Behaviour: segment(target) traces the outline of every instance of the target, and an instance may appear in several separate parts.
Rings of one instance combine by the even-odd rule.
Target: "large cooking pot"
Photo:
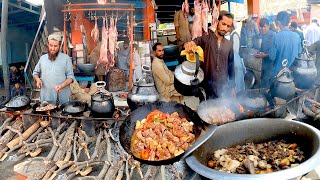
[[[292,75],[294,79],[295,85],[297,88],[304,89],[308,89],[312,87],[314,85],[316,77],[317,77],[317,69],[315,65],[314,58],[313,60],[312,55],[309,54],[305,46],[303,50],[303,52],[298,56],[300,57],[296,58],[290,68],[292,71]]]
[[[185,159],[189,167],[199,174],[207,178],[223,180],[224,179],[231,179],[235,180],[242,179],[255,179],[259,180],[264,179],[268,180],[283,179],[289,179],[294,178],[309,172],[319,165],[320,161],[320,132],[315,128],[307,124],[301,122],[289,120],[261,118],[262,119],[250,119],[227,124],[218,127],[213,136],[212,136],[190,156]],[[207,160],[206,158],[207,154],[211,154],[216,150],[237,145],[243,145],[250,142],[259,143],[276,139],[283,139],[289,142],[296,142],[302,149],[307,160],[299,165],[288,169],[266,174],[233,174],[221,172],[207,167]]]
[[[203,81],[204,77],[204,73],[202,69],[200,67],[199,55],[195,52],[196,59],[196,63],[188,62],[190,61],[185,61],[181,64],[177,66],[174,72],[175,72],[174,81],[174,86],[177,92],[178,92],[183,95],[188,96],[193,96],[195,91],[195,89],[199,89],[199,84]]]
[[[282,62],[283,67],[284,67],[277,75],[273,80],[273,81],[270,87],[270,93],[272,97],[278,97],[283,99],[288,100],[292,99],[295,95],[296,89],[291,72],[286,66],[288,62],[286,59]]]
[[[105,88],[106,84],[104,81],[99,81],[95,84],[97,84],[98,91],[94,94],[91,97],[91,114],[95,117],[102,117],[111,118],[113,114],[115,109],[114,100],[112,94],[108,92]]]
[[[213,125],[207,126],[193,110],[186,106],[175,102],[165,102],[161,101],[151,104],[147,104],[133,111],[125,120],[122,124],[120,128],[120,142],[122,146],[127,153],[131,155],[137,160],[143,163],[153,165],[162,165],[171,164],[180,160],[184,158],[197,148],[204,142],[214,133],[217,126]],[[181,117],[185,118],[189,121],[192,121],[194,124],[193,130],[196,137],[196,139],[192,146],[188,148],[185,152],[173,158],[167,160],[155,161],[149,161],[140,159],[134,156],[130,149],[132,136],[136,125],[136,121],[139,120],[145,119],[148,114],[154,110],[159,110],[163,112],[169,113],[177,112]]]
[[[5,104],[5,108],[6,107],[8,111],[15,111],[24,109],[29,106],[31,101],[29,97],[24,95],[22,96],[17,96],[13,97],[10,101]]]

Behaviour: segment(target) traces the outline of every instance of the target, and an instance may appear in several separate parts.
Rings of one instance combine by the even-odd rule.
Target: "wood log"
[[[0,128],[0,137],[1,137],[4,130],[4,127],[8,125],[14,118],[15,117],[9,117],[11,118],[7,118],[3,123]]]
[[[76,152],[77,146],[76,148],[77,143],[78,133],[76,132],[74,136],[73,145],[73,150],[74,162],[77,162],[78,161],[78,157]]]
[[[95,148],[93,153],[90,159],[91,161],[95,159],[96,157],[97,159],[98,151],[100,144],[103,134],[103,132],[101,129],[100,132],[97,138]]]
[[[72,146],[70,146],[68,150],[64,159],[64,161],[68,162],[69,160],[70,162],[72,151]]]
[[[15,133],[9,130],[9,131],[6,132],[0,139],[0,150],[1,150],[6,147],[7,143],[12,139],[15,134]],[[20,130],[21,133],[22,130],[22,125],[23,127],[22,121],[16,121],[12,124],[12,128]]]
[[[42,120],[39,120],[37,121],[29,128],[22,134],[23,138],[23,140],[29,139],[27,138],[30,137],[33,133],[37,131],[40,126],[40,121]],[[8,147],[11,149],[16,145],[19,143],[20,139],[21,138],[16,138],[14,139],[7,144],[7,148]]]
[[[106,130],[104,128],[104,136],[106,140],[107,144],[106,145],[107,161],[111,163],[112,166],[111,148],[111,146],[110,137]]]
[[[52,160],[52,159],[56,153],[59,147],[60,146],[56,146],[54,144],[51,150],[47,156],[46,158],[48,161]],[[60,145],[62,141],[63,140],[66,133],[67,132],[63,132],[59,137],[58,143],[59,141]]]
[[[123,161],[121,160],[116,163],[114,163],[114,165],[110,167],[106,174],[105,178],[104,178],[105,180],[114,179],[116,178],[117,174],[123,163]]]
[[[42,179],[43,180],[48,180],[51,176],[58,168],[58,166],[54,165],[53,166],[48,172],[47,170],[47,173],[45,175]]]
[[[73,166],[73,162],[69,162],[67,163],[62,166],[50,176],[49,180],[53,180],[61,171],[71,166],[72,164]]]
[[[59,145],[56,139],[55,135],[51,127],[48,127],[48,129],[52,137],[53,142],[55,146],[60,146],[60,143]]]
[[[110,163],[107,161],[105,161],[104,165],[97,178],[99,180],[105,179],[104,178],[110,166]]]
[[[71,145],[73,138],[76,126],[77,121],[74,121],[67,130],[64,138],[61,143],[61,145],[58,149],[53,159],[53,161],[56,161],[63,160],[64,157],[67,151],[71,146]]]
[[[157,166],[153,166],[149,165],[148,168],[148,169],[145,175],[144,176],[143,180],[149,180],[153,178],[158,171],[158,167]]]
[[[118,173],[117,178],[116,176],[116,180],[121,180],[123,177],[124,170],[125,166],[125,164],[122,164],[122,165],[119,170]]]

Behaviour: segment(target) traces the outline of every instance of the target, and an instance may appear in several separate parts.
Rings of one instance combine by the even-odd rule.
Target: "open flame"
[[[246,111],[245,110],[243,106],[239,104],[239,110],[242,112]]]

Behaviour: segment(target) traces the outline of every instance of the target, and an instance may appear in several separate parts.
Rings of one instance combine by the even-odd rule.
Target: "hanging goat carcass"
[[[97,18],[95,18],[95,25],[91,32],[91,36],[94,42],[97,43],[99,42],[99,31],[97,23]]]

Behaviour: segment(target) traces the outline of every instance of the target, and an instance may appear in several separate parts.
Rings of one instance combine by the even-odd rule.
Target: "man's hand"
[[[263,58],[268,57],[268,55],[260,52],[254,56],[257,58]]]
[[[41,89],[42,87],[42,81],[43,80],[39,79],[36,81],[36,84],[37,88]]]
[[[55,86],[55,90],[58,92],[59,92],[63,89],[62,85],[57,85],[59,86]]]
[[[90,88],[86,88],[83,90],[87,93],[91,92],[90,91]]]
[[[195,50],[196,46],[195,42],[191,41],[190,42],[186,42],[184,45],[184,47],[187,53],[191,53],[195,51],[193,50]]]

